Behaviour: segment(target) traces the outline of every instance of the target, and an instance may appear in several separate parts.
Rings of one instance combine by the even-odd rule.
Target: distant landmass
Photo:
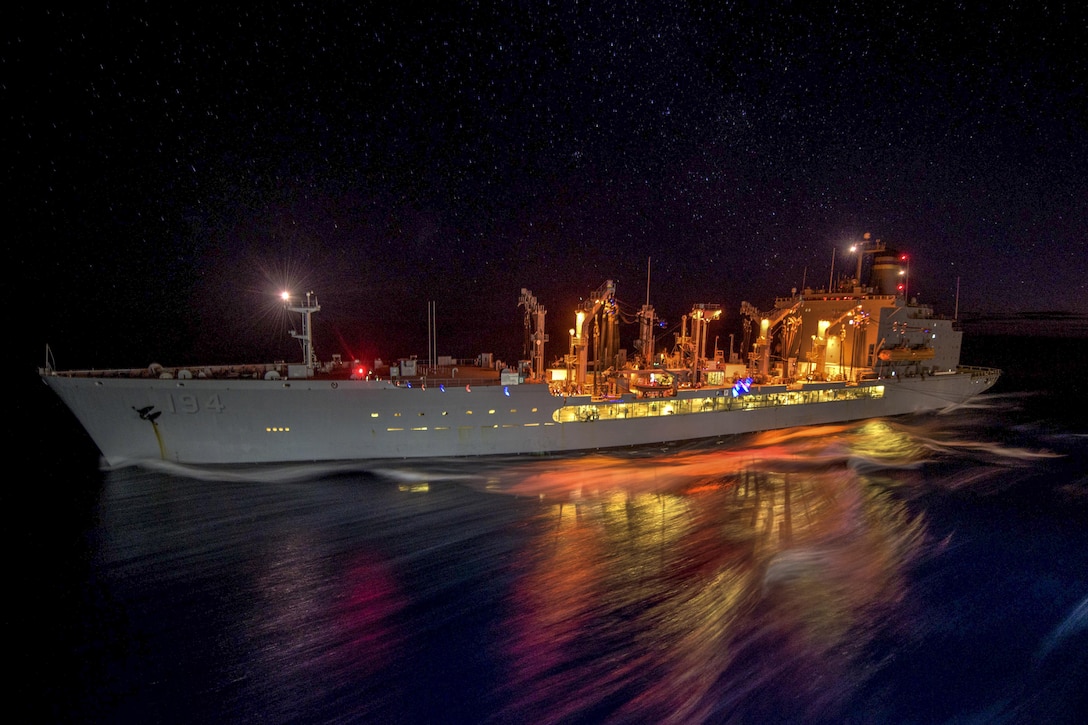
[[[1008,313],[979,313],[962,315],[959,321],[965,333],[980,335],[1017,335],[1063,337],[1088,337],[1088,314],[1084,313],[1059,311],[1032,311]]]

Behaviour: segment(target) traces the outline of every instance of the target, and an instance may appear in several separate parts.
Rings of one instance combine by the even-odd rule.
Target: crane
[[[585,300],[576,314],[576,327],[571,330],[571,353],[576,359],[576,375],[575,384],[578,389],[583,389],[588,369],[588,344],[584,327],[587,314],[594,320],[595,362],[599,371],[604,351],[609,351],[618,344],[616,326],[615,282],[607,280]],[[597,316],[603,309],[605,317],[605,329],[602,336]]]
[[[549,341],[549,337],[545,331],[545,323],[546,309],[528,289],[522,287],[518,305],[525,308],[525,326],[526,330],[525,351],[531,361],[531,380],[542,380],[544,376],[544,343]]]
[[[753,345],[752,360],[759,361],[758,365],[759,373],[764,376],[769,376],[771,345],[775,328],[781,323],[785,322],[784,353],[788,353],[788,349],[792,344],[792,337],[800,323],[800,318],[794,315],[803,300],[799,299],[788,307],[765,313],[746,301],[742,302],[740,310],[741,314],[759,322],[759,336]]]
[[[817,333],[812,338],[812,348],[809,353],[809,360],[815,363],[815,375],[821,379],[825,376],[826,352],[828,339],[827,334],[832,327],[849,320],[851,325],[856,325],[855,329],[861,329],[867,325],[869,320],[869,313],[865,312],[862,305],[858,304],[849,308],[833,320],[818,320]],[[843,331],[843,342],[845,342],[845,325]]]

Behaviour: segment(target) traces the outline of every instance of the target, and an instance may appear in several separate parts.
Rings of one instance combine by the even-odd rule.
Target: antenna
[[[648,306],[650,302],[650,269],[651,257],[648,257],[647,262],[647,272],[646,295],[646,305]]]
[[[831,271],[828,288],[829,293],[833,291],[834,287],[834,275],[836,248],[834,245],[833,249],[831,261]]]
[[[436,301],[429,301],[428,306],[428,368],[432,370],[436,369],[438,363],[437,354],[437,332]]]

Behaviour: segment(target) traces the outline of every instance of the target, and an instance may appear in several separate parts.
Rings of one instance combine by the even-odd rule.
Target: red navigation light
[[[361,376],[365,376],[366,371],[365,367],[361,366],[357,368],[357,375]]]

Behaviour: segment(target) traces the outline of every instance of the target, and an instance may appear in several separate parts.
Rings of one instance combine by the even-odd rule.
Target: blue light
[[[508,386],[504,386],[504,395],[509,398],[510,394]]]
[[[412,386],[410,382],[406,382],[407,388],[411,388]]]
[[[444,384],[440,384],[439,387],[441,392],[445,392],[445,389]]]

